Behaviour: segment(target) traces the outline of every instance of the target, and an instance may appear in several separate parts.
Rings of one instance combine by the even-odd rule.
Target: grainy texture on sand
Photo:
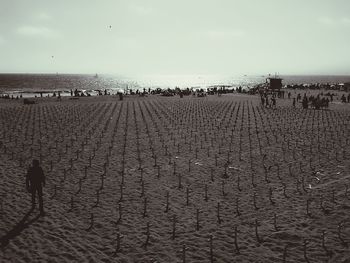
[[[283,258],[288,262],[350,262],[350,188],[350,173],[350,124],[349,105],[332,103],[329,110],[304,110],[291,107],[291,100],[279,100],[277,109],[265,109],[260,106],[258,97],[240,95],[202,98],[127,97],[121,102],[114,97],[84,98],[58,101],[53,99],[40,100],[34,105],[23,105],[18,101],[0,101],[0,210],[0,261],[19,262],[88,262],[231,262],[283,262]],[[25,172],[33,157],[40,159],[47,177],[47,184],[44,192],[46,217],[38,217],[38,209],[25,217],[30,207],[30,196],[25,190]]]

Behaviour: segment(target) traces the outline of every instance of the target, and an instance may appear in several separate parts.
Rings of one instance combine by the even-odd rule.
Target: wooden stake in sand
[[[237,179],[237,187],[238,191],[242,191],[241,187],[240,186],[240,177],[238,174]]]
[[[61,183],[65,182],[66,178],[66,169],[63,169],[63,178],[61,179]]]
[[[257,207],[256,200],[256,192],[254,192],[253,197],[253,204],[255,209],[257,210],[260,208]]]
[[[273,196],[272,188],[270,186],[269,191],[269,199],[271,204],[274,205],[275,203],[273,200],[272,196]]]
[[[348,192],[348,185],[345,185],[344,197],[347,199],[349,199]]]
[[[214,262],[213,247],[213,237],[211,234],[209,238],[210,252],[210,262],[212,263]]]
[[[287,255],[287,251],[288,245],[285,245],[283,253],[283,263],[286,263]]]
[[[344,247],[348,247],[348,246],[347,242],[343,239],[341,233],[342,235],[341,231],[343,224],[341,221],[338,225],[337,230],[338,230],[337,233],[338,237],[341,242],[341,243]]]
[[[5,213],[4,206],[5,205],[3,205],[5,197],[3,196],[1,196],[0,205],[0,215],[2,218]]]
[[[149,222],[147,222],[145,236],[146,234],[146,240],[143,246],[146,250],[148,245],[149,244],[150,234],[150,226]]]
[[[141,192],[140,197],[143,197],[144,195],[144,182],[142,179],[141,184]]]
[[[186,190],[186,206],[189,206],[189,187],[187,187]]]
[[[176,234],[176,217],[177,216],[173,215],[172,222],[172,238],[174,241]]]
[[[268,178],[268,172],[271,168],[271,166],[268,167],[268,169],[264,163],[264,171],[265,179],[266,183],[270,183],[270,182]]]
[[[100,197],[99,191],[101,190],[97,190],[96,193],[96,201],[93,207],[97,207],[99,205]]]
[[[167,213],[169,209],[169,191],[167,191],[166,194],[166,206],[165,213]]]
[[[335,194],[335,190],[333,188],[332,191],[332,199],[331,199],[333,204],[337,203],[336,202]]]
[[[225,180],[222,180],[222,194],[224,198],[227,194],[225,191]]]
[[[205,184],[205,200],[207,203],[208,199],[208,193],[207,184]]]
[[[283,193],[285,197],[285,198],[289,198],[287,194],[286,193],[286,189],[287,187],[285,183],[282,183],[283,187]]]
[[[107,172],[107,163],[104,163],[103,166],[104,171],[103,172],[102,176],[105,176]]]
[[[274,221],[273,222],[275,231],[279,231],[277,224],[277,216],[275,212],[274,214]]]
[[[74,200],[73,196],[71,196],[70,205],[70,210],[69,208],[68,212],[72,212],[74,208]]]
[[[119,216],[118,219],[116,223],[117,225],[121,222],[122,218],[122,207],[120,202],[118,205]]]
[[[158,166],[157,165],[157,156],[155,154],[154,159],[154,167]]]
[[[84,175],[83,179],[85,180],[87,177],[87,171],[88,167],[86,166],[84,166]]]
[[[123,200],[123,184],[121,184],[120,187],[120,195],[119,202],[122,202]]]
[[[235,232],[234,235],[234,239],[235,249],[237,254],[240,254],[240,250],[238,244],[238,230],[236,225],[234,228]]]
[[[306,215],[309,217],[311,217],[311,214],[309,210],[310,203],[310,199],[307,199],[306,202]]]
[[[57,187],[58,186],[54,185],[54,191],[53,195],[50,196],[50,199],[52,199],[56,196],[57,192]]]
[[[251,183],[254,189],[256,186],[255,181],[255,177],[252,171],[251,176]]]
[[[187,246],[183,245],[182,250],[182,262],[185,263],[186,263],[186,247]]]
[[[121,186],[125,185],[124,184],[125,178],[125,164],[123,160],[122,164],[121,177]]]
[[[94,222],[94,215],[95,214],[91,213],[90,220],[90,224],[88,228],[85,230],[87,231],[91,230],[93,228]]]
[[[328,212],[325,207],[324,205],[323,196],[322,194],[320,197],[320,207],[324,214],[327,214]]]
[[[80,193],[81,192],[82,184],[82,179],[79,179],[78,186],[79,184],[79,187],[76,193],[74,194],[76,195]]]
[[[240,216],[241,214],[239,210],[239,199],[237,196],[236,201],[236,212],[237,216]]]
[[[259,235],[258,230],[258,221],[259,220],[255,219],[255,233],[258,244],[259,243],[263,242],[262,241]]]
[[[324,250],[327,256],[330,256],[332,254],[331,251],[329,251],[325,244],[325,242],[326,236],[325,238],[326,231],[324,230],[322,230],[322,247]]]
[[[302,188],[304,192],[307,192],[305,185],[305,179],[303,175],[302,177],[302,181],[301,179],[302,184]]]
[[[143,217],[146,217],[147,215],[147,197],[145,197],[144,200],[143,215]]]
[[[117,243],[115,253],[116,254],[121,251],[121,235],[118,231],[117,235],[117,239],[116,241]]]
[[[305,261],[308,263],[310,263],[310,262],[307,256],[307,239],[304,239],[303,249],[303,253]]]
[[[197,207],[196,212],[196,231],[199,231],[200,227],[199,218],[199,210]]]
[[[220,202],[218,202],[217,205],[217,216],[218,224],[221,224],[222,220],[221,221],[220,210]]]
[[[182,187],[182,177],[180,172],[178,175],[178,188],[181,189]]]

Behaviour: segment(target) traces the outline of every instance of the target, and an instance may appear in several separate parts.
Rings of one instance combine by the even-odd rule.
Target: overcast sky
[[[350,74],[350,0],[344,0],[107,0],[0,0],[0,72],[91,73],[144,74],[264,74],[278,72],[282,74]]]

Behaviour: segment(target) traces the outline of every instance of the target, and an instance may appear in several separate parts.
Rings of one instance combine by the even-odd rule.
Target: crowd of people
[[[282,90],[284,89],[276,91],[266,90],[256,90],[255,94],[257,93],[260,95],[261,105],[266,108],[276,108],[277,104],[277,99],[284,99],[286,93],[288,99],[292,99],[292,106],[296,107],[299,102],[302,108],[325,109],[329,108],[329,103],[333,101],[335,96],[343,103],[350,103],[350,93],[345,94],[343,93],[340,98],[334,93],[328,91],[327,93],[321,92],[316,95],[308,95],[306,91],[302,97],[301,93],[294,94],[293,98],[290,90]],[[180,89],[178,86],[173,89],[160,89],[160,88],[152,90],[150,88],[146,89],[133,91],[134,90],[129,90],[127,94],[119,92],[115,95],[118,95],[120,100],[123,100],[123,95],[137,95],[142,96],[151,95],[174,96],[179,96],[182,98],[185,96],[204,97],[208,95],[216,95],[220,96],[227,93],[225,88],[213,88],[206,91],[202,89]],[[70,89],[70,97],[78,97],[91,96],[90,92],[82,91],[76,89],[74,90]],[[0,99],[15,99],[13,100],[23,99],[22,94],[14,95],[4,94],[0,94]],[[97,90],[97,96],[104,96],[113,95],[106,89],[104,90]],[[59,100],[61,100],[61,91],[53,91],[51,96],[47,93],[47,97],[55,97]],[[39,96],[43,98],[43,92],[38,92]],[[38,98],[36,94],[34,98]]]
[[[288,99],[292,99],[292,107],[296,107],[298,102],[301,104],[302,108],[306,109],[310,108],[317,109],[326,109],[329,107],[329,103],[334,101],[334,97],[336,97],[336,93],[329,93],[331,92],[324,93],[322,92],[316,95],[308,95],[305,92],[302,98],[301,92],[297,94],[293,99],[290,91],[287,93]],[[276,103],[277,98],[284,98],[284,96],[279,96],[280,92],[274,92],[266,90],[259,92],[261,103],[262,106],[266,108],[276,108]],[[348,95],[342,94],[339,101],[342,103],[350,103],[350,93],[346,94]]]
[[[260,97],[262,106],[268,108],[276,108],[276,98],[277,94],[275,93],[270,94],[267,92],[262,92],[264,93],[260,93]]]

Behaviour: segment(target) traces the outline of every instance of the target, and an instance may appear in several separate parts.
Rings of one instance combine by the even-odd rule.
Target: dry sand
[[[350,164],[350,104],[331,103],[330,110],[317,111],[291,107],[291,100],[278,100],[278,109],[262,109],[258,96],[225,95],[200,98],[128,97],[119,102],[116,97],[81,98],[77,100],[38,99],[36,105],[24,105],[19,101],[0,101],[0,210],[0,262],[245,262],[350,262],[350,188],[349,168]],[[33,158],[39,158],[48,180],[44,192],[46,216],[40,218],[38,208],[29,215],[30,195],[25,190],[25,173]]]

